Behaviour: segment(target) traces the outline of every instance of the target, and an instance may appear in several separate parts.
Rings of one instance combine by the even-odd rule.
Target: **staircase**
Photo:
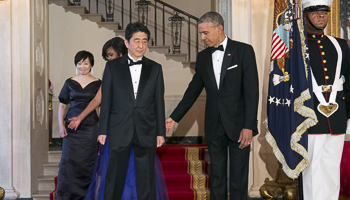
[[[61,6],[65,9],[66,12],[71,12],[77,14],[81,16],[82,20],[88,20],[97,23],[99,28],[105,28],[111,30],[115,32],[115,36],[118,36],[124,38],[125,36],[125,30],[121,30],[121,26],[119,22],[106,22],[104,18],[103,19],[103,14],[90,14],[86,7],[87,6],[80,6],[74,5],[69,1],[71,0],[49,0],[49,3],[55,4]],[[154,41],[150,41],[148,47],[150,52],[154,51],[165,55],[167,60],[171,59],[178,62],[181,62],[184,68],[188,67],[194,69],[195,67],[195,62],[190,62],[187,53],[182,53],[178,54],[170,53],[171,51],[171,46],[169,45],[159,46],[160,45],[154,46]]]
[[[43,164],[44,168],[44,174],[43,176],[38,178],[38,191],[32,195],[33,199],[34,200],[49,200],[50,198],[50,193],[55,190],[55,183],[54,179],[58,174],[59,164],[61,157],[62,152],[59,150],[54,150],[52,151],[48,151],[48,163]]]
[[[163,168],[165,180],[168,190],[170,200],[175,200],[180,199],[185,200],[194,198],[188,198],[189,195],[196,195],[198,199],[208,199],[208,191],[201,182],[205,182],[208,183],[207,177],[200,173],[204,168],[206,173],[208,172],[210,167],[208,150],[204,146],[199,148],[205,148],[202,150],[198,150],[198,148],[191,148],[191,145],[166,145],[157,150]],[[44,163],[44,175],[38,178],[38,191],[32,195],[33,200],[50,200],[50,195],[55,189],[55,178],[58,174],[59,164],[61,157],[62,151],[57,149],[48,151],[48,163]],[[183,168],[187,169],[188,165],[193,167],[189,170],[189,174],[182,174],[178,172]],[[181,152],[180,156],[175,156],[179,150]],[[191,189],[187,187],[182,188],[182,185],[187,186],[191,185]],[[186,157],[183,153],[186,152]],[[182,150],[186,148],[188,150]]]

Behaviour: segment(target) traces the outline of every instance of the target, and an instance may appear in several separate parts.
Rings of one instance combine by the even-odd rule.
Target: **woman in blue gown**
[[[84,200],[103,200],[106,173],[108,164],[109,153],[108,146],[108,132],[106,140],[105,145],[100,145],[98,149],[98,154],[91,182],[89,187],[88,192]],[[122,198],[120,199],[127,200],[137,200],[136,175],[135,168],[134,151],[132,147],[131,149],[127,173],[124,186]],[[107,61],[112,60],[121,56],[127,53],[127,49],[124,43],[124,40],[118,37],[115,37],[105,43],[102,49],[102,57]],[[164,179],[163,172],[160,161],[158,156],[156,156],[155,161],[155,174],[156,184],[157,200],[169,200],[168,196],[166,186]],[[100,104],[101,100],[101,87],[95,97],[90,103],[86,109],[78,116],[70,119],[71,121],[68,127],[74,129],[76,129],[84,118],[91,112],[97,108]]]

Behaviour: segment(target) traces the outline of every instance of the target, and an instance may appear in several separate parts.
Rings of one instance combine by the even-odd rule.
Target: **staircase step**
[[[169,191],[180,191],[189,188],[190,184],[194,184],[191,186],[196,187],[196,182],[198,185],[198,182],[200,186],[205,186],[209,181],[209,176],[204,174],[199,174],[199,173],[194,176],[192,176],[188,174],[180,173],[182,174],[178,174],[164,175],[165,180],[167,187]]]
[[[103,15],[101,14],[81,14],[82,19],[85,20],[89,20],[93,22],[102,22],[103,18]]]
[[[191,147],[188,145],[178,145],[182,148],[174,148],[170,147],[173,145],[169,145],[170,148],[168,148],[168,145],[163,145],[162,147],[157,149],[157,152],[161,161],[171,161],[180,160],[180,161],[185,159],[183,156],[186,150],[184,149],[187,147]],[[203,160],[205,153],[206,145],[200,145],[199,154],[198,160]]]
[[[63,6],[67,13],[69,11],[74,13],[82,15],[82,14],[86,14],[87,12],[87,10],[85,6]]]
[[[184,67],[184,68],[188,68],[195,69],[196,62],[182,62],[182,63]]]
[[[125,35],[125,30],[115,30],[114,33],[115,31],[116,36],[122,36],[124,39]]]
[[[71,4],[69,0],[49,0],[49,4],[53,3],[54,4],[61,6],[67,6]]]
[[[163,172],[168,173],[183,173],[183,172],[188,170],[189,162],[189,161],[161,161],[161,165],[162,165]],[[203,172],[207,172],[206,171],[208,165],[206,161],[201,160],[199,161],[191,161],[192,162],[196,162],[197,167],[201,167],[199,168],[203,170]]]
[[[169,200],[180,200],[178,199],[185,200],[193,200],[193,196],[194,192],[193,190],[183,190],[179,191],[168,191]],[[210,199],[208,198],[196,198],[199,199]]]
[[[170,46],[150,46],[148,47],[150,51],[150,52],[155,51],[161,54],[169,54],[169,52]]]
[[[44,190],[42,191],[38,191],[34,193],[33,192],[32,198],[33,196],[33,200],[50,200],[50,193],[54,191],[48,190]]]
[[[59,163],[58,162],[54,162],[52,163],[47,163],[43,164],[44,170],[44,175],[47,176],[57,176],[58,174],[59,167]]]
[[[60,162],[62,153],[62,151],[48,151],[48,162],[52,163],[53,162],[55,163]]]
[[[41,191],[51,191],[51,192],[55,190],[55,180],[54,182],[55,176],[43,176],[38,178],[38,190]]]
[[[117,31],[119,26],[119,22],[97,22],[97,23],[100,28],[103,27],[110,30]]]
[[[175,61],[181,62],[185,62],[186,60],[187,54],[165,54],[166,58],[169,59],[173,59]]]

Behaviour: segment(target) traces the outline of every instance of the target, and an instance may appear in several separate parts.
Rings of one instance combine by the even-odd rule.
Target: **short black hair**
[[[123,39],[119,37],[115,37],[107,41],[104,45],[102,49],[102,56],[107,62],[108,60],[108,56],[106,52],[109,47],[112,47],[117,54],[120,55],[125,55],[127,53],[127,49],[126,47]]]
[[[149,30],[143,23],[139,22],[135,22],[133,23],[129,23],[126,28],[125,33],[125,38],[129,43],[131,38],[132,38],[133,34],[139,32],[143,32],[147,34],[148,41],[150,38],[150,32]]]
[[[94,65],[94,58],[93,54],[88,51],[84,50],[81,51],[77,52],[77,53],[74,58],[74,62],[76,67],[77,63],[83,60],[83,61],[87,59],[88,57],[92,68]]]
[[[224,27],[224,22],[223,18],[219,13],[212,11],[205,13],[203,16],[202,15],[198,21],[198,24],[200,24],[204,22],[209,23],[211,23],[216,26],[221,25]]]

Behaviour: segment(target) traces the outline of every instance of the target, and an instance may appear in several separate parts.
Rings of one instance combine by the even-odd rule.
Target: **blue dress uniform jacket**
[[[326,117],[319,112],[317,108],[319,101],[314,94],[314,109],[319,123],[309,129],[309,134],[343,134],[346,132],[347,120],[350,116],[350,51],[346,41],[342,39],[336,38],[336,39],[340,46],[342,51],[342,60],[340,76],[346,81],[343,84],[343,91],[337,91],[336,101],[339,107],[338,110],[329,117]],[[318,34],[308,33],[308,38],[310,62],[312,71],[318,85],[331,85],[334,83],[338,56],[336,49],[332,42],[323,34]],[[326,102],[329,102],[330,92],[323,92]]]

